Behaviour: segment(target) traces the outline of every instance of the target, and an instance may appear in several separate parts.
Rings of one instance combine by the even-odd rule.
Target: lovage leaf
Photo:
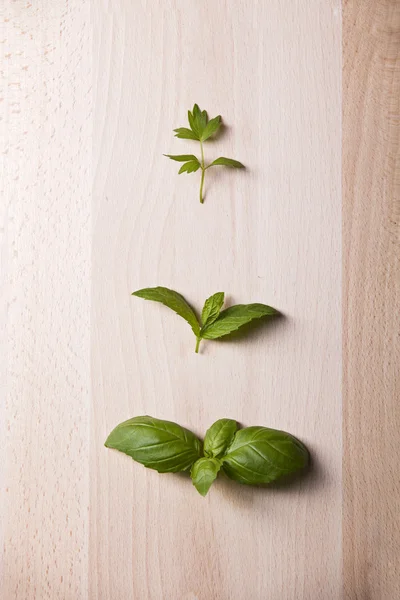
[[[203,327],[210,324],[214,322],[220,313],[222,307],[224,302],[224,292],[217,292],[210,297],[206,300],[203,308],[201,316]]]
[[[201,111],[198,105],[196,103],[193,108],[192,115],[192,119],[194,127],[193,131],[198,135],[199,139],[201,139],[204,130],[207,124],[208,120],[208,116],[206,111]],[[189,123],[192,125],[189,118]],[[190,110],[189,113],[190,115]]]
[[[285,432],[267,428],[254,426],[242,429],[237,432],[227,454],[223,458],[223,469],[230,478],[244,484],[253,485],[269,483],[281,477],[295,472],[307,466],[309,458],[307,449],[301,442],[291,435]]]
[[[221,117],[219,114],[218,116],[214,118],[209,121],[201,135],[200,140],[205,141],[209,138],[215,133],[217,132],[221,125]]]
[[[255,319],[267,316],[277,315],[278,311],[271,307],[263,304],[255,303],[257,304],[240,305],[236,305],[228,308],[220,313],[217,319],[212,323],[201,329],[201,337],[205,339],[216,339],[229,334]]]
[[[236,168],[245,168],[243,164],[240,162],[236,160],[223,157],[219,157],[210,164],[209,166],[216,166],[220,165],[225,166]]]
[[[209,457],[218,458],[225,454],[233,440],[237,429],[237,424],[235,420],[223,418],[216,421],[207,431],[204,440],[204,454]]]
[[[175,312],[189,323],[195,335],[199,337],[200,331],[200,325],[196,316],[193,310],[183,297],[182,295],[173,290],[163,287],[157,287],[153,288],[147,288],[136,291],[132,295],[149,300],[160,302]]]
[[[164,154],[164,156],[168,157],[173,160],[176,161],[180,162],[193,161],[198,161],[197,157],[194,155],[172,155]]]
[[[110,434],[105,443],[106,447],[115,449],[129,455],[136,461],[149,468],[154,469],[161,473],[183,471],[189,469],[196,460],[201,456],[202,446],[200,440],[190,431],[173,422],[153,418],[149,416],[140,416],[128,420],[118,425]]]
[[[187,128],[176,128],[178,129],[174,129],[175,135],[175,137],[182,139],[188,139],[195,140],[199,141],[199,136],[197,135],[191,130]]]
[[[208,492],[212,484],[216,478],[221,467],[221,463],[219,460],[212,458],[199,458],[193,465],[191,469],[191,476],[193,484],[201,495],[205,496]]]
[[[179,174],[186,172],[189,173],[196,172],[200,167],[201,166],[197,158],[194,160],[184,163],[179,170]]]

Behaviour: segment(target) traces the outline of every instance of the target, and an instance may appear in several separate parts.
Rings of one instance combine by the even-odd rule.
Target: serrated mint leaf
[[[309,456],[307,449],[301,442],[286,432],[256,426],[242,429],[237,432],[227,453],[223,458],[223,469],[230,478],[243,484],[254,485],[269,483],[281,477],[305,468],[308,464]]]
[[[178,173],[180,174],[185,172],[189,173],[196,172],[200,167],[201,166],[197,158],[195,160],[187,162],[181,166]]]
[[[204,327],[213,323],[218,316],[223,305],[224,301],[224,292],[218,292],[213,295],[206,300],[203,308],[201,318],[203,326]]]
[[[216,320],[210,325],[201,329],[201,337],[205,339],[216,339],[229,334],[255,319],[267,316],[277,315],[278,311],[271,307],[263,304],[250,304],[246,305],[235,305],[221,312]]]
[[[238,168],[245,168],[243,164],[236,160],[223,157],[219,157],[210,164],[209,166],[218,166],[218,165],[231,167]]]
[[[199,141],[199,136],[198,136],[191,130],[187,128],[176,128],[178,129],[174,129],[175,135],[175,137],[182,139],[188,139],[195,140]]]
[[[219,460],[211,458],[201,458],[193,464],[191,471],[191,476],[193,484],[201,495],[205,496],[208,492],[212,484],[216,478],[221,467],[221,463]]]
[[[204,441],[204,454],[209,457],[219,458],[225,454],[232,442],[237,430],[237,422],[234,420],[225,418],[217,421],[207,430]]]
[[[215,133],[217,132],[221,125],[221,116],[217,116],[209,121],[201,135],[200,138],[203,141],[205,141]]]
[[[200,440],[190,431],[173,422],[153,418],[149,416],[141,416],[126,421],[118,425],[110,434],[105,443],[106,447],[118,450],[130,456],[136,461],[149,468],[154,469],[161,473],[183,471],[189,469],[201,455],[202,446]]]
[[[160,302],[175,312],[189,323],[189,324],[197,338],[200,334],[200,326],[197,318],[193,310],[182,295],[173,290],[163,287],[157,287],[153,288],[147,288],[136,291],[132,295],[149,300]]]
[[[168,157],[173,160],[176,161],[180,162],[193,161],[198,161],[197,157],[194,155],[172,155],[164,154],[164,156]]]

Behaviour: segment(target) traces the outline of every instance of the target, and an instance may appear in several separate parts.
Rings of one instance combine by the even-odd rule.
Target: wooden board
[[[289,600],[338,599],[350,599],[387,600],[398,597],[400,535],[396,518],[399,494],[394,457],[398,449],[398,322],[392,310],[399,300],[398,241],[398,36],[399,12],[395,2],[347,0],[344,6],[343,221],[341,178],[341,8],[339,0],[213,2],[142,0],[91,3],[59,0],[30,4],[19,0],[7,6],[3,39],[5,128],[4,179],[7,200],[0,205],[0,344],[1,406],[1,597],[32,600],[180,599],[185,600]],[[289,489],[253,490],[220,480],[203,500],[185,478],[156,474],[102,447],[108,431],[123,418],[146,413],[178,421],[202,435],[215,418],[230,416],[245,424],[263,424],[289,430],[308,443],[314,458],[310,475]],[[237,342],[204,343],[200,355],[194,355],[194,337],[185,323],[162,307],[129,296],[135,288],[163,284],[180,290],[199,310],[207,295],[224,289],[230,303],[258,301],[274,304],[286,318]],[[198,203],[199,174],[177,176],[177,166],[161,154],[197,151],[190,142],[173,139],[172,128],[185,125],[186,110],[195,102],[224,118],[225,130],[219,140],[206,146],[206,157],[231,156],[246,163],[247,170],[207,172],[205,205]],[[344,342],[344,408],[342,421],[341,338]],[[344,335],[342,331],[342,223]],[[342,455],[344,460],[344,488],[342,497]]]
[[[400,181],[399,177],[400,143],[399,113],[400,109],[400,3],[387,0],[379,1],[347,0],[344,6],[343,166],[344,224],[344,326],[343,331],[344,353],[344,530],[344,567],[346,599],[386,600],[400,597],[400,523],[398,514],[400,505],[399,461],[400,457],[400,319]]]

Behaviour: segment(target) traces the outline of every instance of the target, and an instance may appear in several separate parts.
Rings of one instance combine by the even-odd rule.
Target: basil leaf
[[[297,471],[307,466],[309,457],[307,449],[301,442],[286,432],[256,426],[242,429],[237,432],[227,454],[223,458],[223,469],[229,478],[244,484],[253,485],[269,483],[283,476]]]
[[[224,292],[219,292],[214,294],[206,300],[202,311],[201,318],[204,327],[207,325],[209,325],[215,321],[219,314],[224,302]]]
[[[205,496],[216,478],[221,467],[221,463],[219,460],[211,458],[201,458],[193,464],[191,471],[191,476],[193,484],[201,495]]]
[[[194,132],[187,128],[176,128],[178,129],[174,129],[175,135],[175,137],[182,139],[188,139],[195,140],[199,141],[199,138]]]
[[[205,339],[216,339],[229,334],[255,319],[267,316],[277,315],[278,311],[271,307],[266,305],[257,303],[258,304],[238,305],[230,307],[220,313],[218,317],[213,323],[202,328],[201,333],[201,337]]]
[[[182,295],[173,290],[163,287],[156,287],[154,288],[145,288],[132,293],[132,295],[149,300],[160,302],[175,312],[189,323],[189,324],[197,338],[200,334],[200,325],[196,316],[193,310],[183,297]]]
[[[237,168],[245,168],[243,164],[236,160],[223,157],[219,157],[210,164],[209,166],[216,166],[220,165],[225,166]]]
[[[216,421],[207,431],[204,440],[204,452],[205,456],[218,458],[225,454],[233,440],[237,429],[237,424],[235,420],[228,419],[224,418]]]
[[[169,421],[161,420],[147,416],[139,416],[126,421],[118,425],[110,434],[105,443],[106,447],[118,450],[130,456],[136,461],[149,468],[154,469],[161,473],[168,472],[177,472],[187,470],[201,455],[201,442],[193,433],[177,424]]]
[[[200,140],[205,141],[215,133],[217,132],[221,125],[221,116],[219,115],[209,121],[201,135]]]
[[[190,173],[195,172],[200,168],[200,164],[196,157],[196,161],[190,161],[183,164],[178,173],[180,174],[184,172]]]
[[[198,161],[198,160],[195,155],[172,155],[164,154],[164,156],[168,157],[173,160],[176,161],[182,162],[191,161]]]

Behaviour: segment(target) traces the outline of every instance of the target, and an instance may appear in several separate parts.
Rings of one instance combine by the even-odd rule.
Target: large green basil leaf
[[[253,485],[269,483],[283,476],[304,468],[308,463],[308,451],[302,443],[288,433],[263,427],[255,426],[242,429],[237,432],[226,456],[222,458],[224,471],[232,479],[244,484]]]
[[[204,441],[204,452],[205,456],[214,457],[221,457],[226,451],[232,442],[237,430],[237,424],[235,420],[225,419],[227,418],[218,420],[207,430]]]
[[[189,469],[192,465],[202,454],[202,445],[199,439],[190,431],[175,423],[146,416],[140,416],[128,420],[118,425],[110,434],[105,442],[105,446],[116,449],[130,456],[136,461],[149,468],[154,469],[161,473],[166,472],[177,472]]]
[[[210,458],[201,458],[193,464],[191,471],[191,477],[194,485],[199,493],[203,496],[205,496],[209,490],[213,482],[216,478],[221,467],[221,463],[218,459]]]

